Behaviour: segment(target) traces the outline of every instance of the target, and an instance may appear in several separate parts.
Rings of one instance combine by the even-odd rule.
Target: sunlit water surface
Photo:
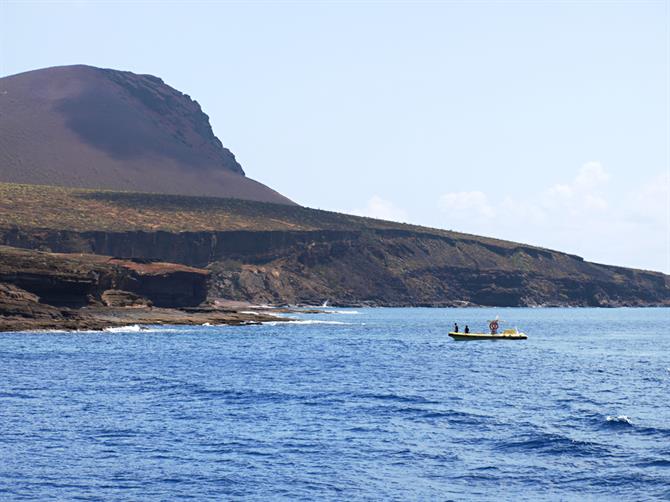
[[[159,500],[189,498],[196,500],[249,499],[549,500],[670,499],[670,309],[367,309],[332,311],[330,315],[300,315],[307,323],[236,327],[193,327],[78,333],[0,333],[0,499]],[[454,342],[446,335],[455,321],[480,330],[495,315],[529,334],[528,341],[486,342]]]

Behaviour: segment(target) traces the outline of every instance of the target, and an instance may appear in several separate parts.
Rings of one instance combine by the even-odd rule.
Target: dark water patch
[[[17,392],[0,392],[0,399],[34,399],[37,397],[28,394]]]
[[[392,393],[383,394],[365,393],[350,394],[351,399],[359,399],[365,401],[376,401],[405,403],[416,404],[439,404],[438,401],[431,400],[419,395],[406,395],[408,396]]]
[[[586,493],[592,493],[601,497],[617,492],[618,499],[635,500],[663,500],[662,495],[669,492],[668,477],[656,476],[652,470],[643,470],[635,467],[627,471],[622,470],[612,474],[602,474],[594,470],[592,475],[580,476],[561,480],[566,486],[579,487]]]
[[[577,440],[559,434],[540,432],[528,435],[519,440],[509,441],[500,444],[498,448],[503,451],[509,451],[526,452],[530,454],[551,455],[564,455],[572,457],[588,457],[608,455],[611,452],[607,446],[592,442]]]
[[[127,429],[98,429],[100,430],[95,430],[92,434],[93,437],[100,438],[126,438],[139,436],[141,433],[138,431]]]
[[[205,401],[214,401],[231,404],[250,404],[255,405],[279,403],[293,401],[298,401],[302,399],[302,395],[277,392],[267,392],[250,389],[241,390],[232,388],[211,388],[196,384],[188,384],[178,387],[180,396],[191,399]]]
[[[651,467],[666,468],[670,469],[670,458],[657,458],[659,459],[641,461],[636,464],[639,467]]]

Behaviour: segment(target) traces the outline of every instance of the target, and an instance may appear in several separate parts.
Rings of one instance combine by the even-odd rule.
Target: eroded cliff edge
[[[69,189],[0,183],[0,244],[21,249],[104,257],[106,267],[123,265],[116,280],[121,286],[95,286],[94,296],[108,289],[127,291],[149,299],[157,305],[161,302],[146,292],[154,289],[151,274],[138,274],[139,268],[166,267],[192,267],[205,273],[198,297],[210,301],[221,298],[259,303],[291,304],[328,302],[343,305],[429,306],[474,305],[497,306],[637,306],[670,305],[670,278],[661,273],[590,263],[577,256],[528,245],[479,236],[310,209],[304,207],[217,198]],[[178,294],[185,284],[163,282],[161,287]],[[172,304],[189,305],[196,301],[181,299]],[[39,273],[47,277],[50,265]],[[98,275],[105,280],[107,272]]]
[[[13,246],[63,253],[81,253],[107,255],[124,259],[169,262],[209,269],[207,296],[260,303],[297,304],[319,304],[325,300],[341,305],[430,306],[483,305],[488,306],[641,306],[670,304],[670,280],[660,273],[589,263],[576,256],[522,245],[508,246],[399,229],[329,230],[312,231],[128,232],[85,232],[13,229],[0,230],[0,242]]]
[[[246,313],[206,304],[208,271],[178,264],[119,259],[97,255],[51,253],[0,246],[0,331],[47,329],[99,329],[137,324],[231,324],[254,323],[278,319],[261,312]]]

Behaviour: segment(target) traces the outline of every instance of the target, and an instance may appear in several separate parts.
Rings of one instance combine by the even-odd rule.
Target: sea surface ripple
[[[670,309],[356,309],[333,309],[332,314],[298,315],[303,320],[334,321],[235,327],[160,327],[80,333],[2,333],[0,341],[0,500],[220,500],[224,499],[359,500],[669,500],[670,491]],[[477,330],[496,315],[530,335],[526,342],[454,342],[446,335],[455,321]]]

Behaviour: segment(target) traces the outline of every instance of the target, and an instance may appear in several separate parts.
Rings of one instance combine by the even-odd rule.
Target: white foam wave
[[[121,332],[135,332],[146,331],[147,329],[137,324],[132,325],[117,327],[110,327],[102,329],[105,332],[110,332],[114,333]]]
[[[137,325],[132,325],[117,327],[109,327],[97,330],[91,329],[77,329],[73,330],[61,329],[42,329],[18,331],[13,333],[46,334],[90,334],[113,333],[135,333],[139,332],[146,333],[171,332],[182,331],[189,328],[194,328],[195,326],[184,325],[171,327],[154,327],[150,328],[145,326],[141,326],[136,324]]]
[[[195,328],[197,326],[187,325],[172,325],[172,327],[161,326],[153,327],[149,327],[135,324],[127,326],[104,328],[101,332],[114,333],[154,333],[173,332],[182,331]]]
[[[631,425],[633,424],[633,423],[630,418],[624,415],[613,416],[609,415],[606,418],[607,422],[624,423]]]
[[[263,325],[273,326],[289,324],[298,324],[302,325],[317,324],[342,325],[345,325],[349,323],[337,321],[315,320],[292,320],[288,321],[268,321],[260,323]]]
[[[85,332],[91,332],[84,330],[75,330],[53,329],[38,329],[34,330],[29,330],[17,331],[13,333],[27,333],[48,334],[52,334],[71,333],[76,332],[74,333]]]
[[[268,312],[245,311],[244,311],[241,311],[238,313],[243,314],[253,315],[257,316],[262,315],[273,317],[280,318],[286,317],[284,316],[285,315]]]
[[[327,312],[329,312],[333,314],[348,315],[360,315],[360,311],[350,310],[331,310]]]

